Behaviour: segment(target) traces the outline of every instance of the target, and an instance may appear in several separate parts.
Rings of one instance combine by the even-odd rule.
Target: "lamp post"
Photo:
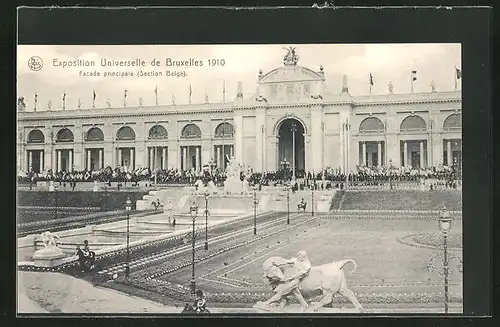
[[[448,281],[449,275],[449,267],[447,242],[447,238],[449,233],[451,229],[452,219],[448,211],[444,207],[438,219],[439,224],[439,228],[443,236],[443,267],[444,281],[445,313],[448,313],[449,289]]]
[[[292,123],[291,125],[292,139],[292,180],[295,180],[296,175],[295,174],[295,134],[297,131],[297,127],[296,123]]]
[[[58,186],[56,185],[54,185],[54,196],[55,204],[54,211],[55,219],[59,218],[58,217],[58,192],[57,194]]]
[[[126,265],[125,274],[127,279],[129,278],[130,270],[130,251],[129,247],[130,235],[130,214],[132,202],[128,197],[125,203],[125,208],[127,213],[127,217],[126,238]]]
[[[209,161],[209,164],[211,169],[210,171],[212,177],[213,175],[213,171],[214,169],[217,165],[213,158]]]
[[[312,215],[314,218],[314,191],[316,183],[315,182],[315,174],[313,177],[312,193],[311,197],[312,195],[312,201],[311,205]]]
[[[257,206],[258,202],[256,193],[257,189],[257,186],[254,186],[253,189],[254,193],[253,194],[254,214],[254,235],[258,234],[257,233],[256,216]]]
[[[283,172],[284,180],[287,180],[288,178],[288,169],[289,163],[286,158],[285,156],[284,159],[280,162]]]
[[[285,187],[287,194],[287,224],[290,224],[290,200],[289,193],[290,187],[291,186],[287,185]]]
[[[346,166],[345,165],[346,179],[346,189],[348,188],[349,184],[349,161],[350,147],[349,132],[351,125],[348,120],[347,118],[344,124],[343,122],[344,135],[345,141],[344,140],[345,148],[345,154],[346,158],[345,162]]]
[[[205,238],[205,242],[204,246],[206,251],[208,250],[208,217],[209,213],[208,206],[208,202],[209,194],[207,189],[204,193],[205,201]]]
[[[195,269],[195,223],[198,212],[198,208],[193,201],[193,202],[190,208],[190,213],[192,220],[192,269],[191,282],[190,280],[191,286],[191,294],[195,294],[196,290]]]

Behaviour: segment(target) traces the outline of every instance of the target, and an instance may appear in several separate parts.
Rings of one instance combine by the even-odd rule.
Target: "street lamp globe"
[[[131,211],[132,207],[132,202],[129,197],[126,201],[125,204],[126,211]]]
[[[451,229],[452,219],[450,216],[450,213],[444,207],[440,214],[438,220],[439,224],[439,228],[443,235],[448,235]]]
[[[190,214],[193,219],[196,218],[198,211],[198,207],[193,203],[190,208]]]

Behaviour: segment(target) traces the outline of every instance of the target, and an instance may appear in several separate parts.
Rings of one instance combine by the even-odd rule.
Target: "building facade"
[[[22,110],[18,111],[17,170],[80,170],[122,166],[128,169],[147,167],[158,168],[201,169],[205,164],[221,167],[233,156],[235,161],[252,167],[254,171],[274,171],[286,164],[295,162],[295,168],[316,171],[329,167],[354,171],[357,166],[400,166],[425,167],[460,164],[462,159],[461,140],[461,91],[437,92],[433,89],[426,93],[393,94],[391,84],[386,95],[350,96],[346,75],[340,91],[334,92],[328,90],[323,69],[313,70],[298,65],[296,58],[285,57],[283,66],[266,73],[259,70],[255,95],[250,98],[243,98],[242,84],[238,82],[238,94],[232,103],[212,103],[141,107],[65,110],[35,112]]]

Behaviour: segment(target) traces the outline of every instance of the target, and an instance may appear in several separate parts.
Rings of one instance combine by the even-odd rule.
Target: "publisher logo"
[[[33,71],[38,71],[42,69],[43,65],[43,61],[40,57],[36,56],[33,56],[29,59],[28,64],[29,68]]]

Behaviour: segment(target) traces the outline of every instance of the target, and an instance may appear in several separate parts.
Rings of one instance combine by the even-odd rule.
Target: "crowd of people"
[[[40,173],[22,171],[18,173],[18,182],[33,185],[40,181],[52,181],[67,184],[74,189],[79,182],[94,182],[117,183],[136,187],[140,181],[159,184],[194,185],[199,178],[205,183],[212,180],[215,185],[222,186],[227,177],[223,169],[204,169],[198,173],[193,169],[189,170],[170,169],[158,170],[152,170],[148,168],[141,168],[130,171],[119,168],[113,169],[109,166],[102,169],[89,171],[55,172],[51,170]],[[345,184],[352,185],[377,185],[398,182],[409,182],[418,183],[424,180],[435,180],[451,186],[459,177],[455,169],[443,166],[422,169],[407,167],[396,168],[392,167],[368,167],[358,166],[355,171],[346,174],[337,169],[329,168],[319,172],[314,172],[297,169],[295,173],[298,184],[307,187],[320,181],[328,182],[329,187],[341,187]],[[282,169],[277,171],[253,172],[248,169],[240,174],[240,180],[247,179],[250,185],[273,186],[282,185],[293,178],[291,169]]]

